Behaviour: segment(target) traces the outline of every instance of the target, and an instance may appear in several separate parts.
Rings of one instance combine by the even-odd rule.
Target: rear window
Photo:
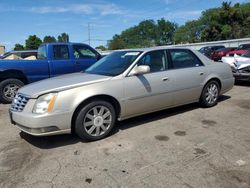
[[[168,50],[170,51],[170,55],[172,62],[173,69],[187,68],[192,67],[196,67],[201,66],[203,65],[199,59],[189,50],[175,49],[171,49],[173,50]]]

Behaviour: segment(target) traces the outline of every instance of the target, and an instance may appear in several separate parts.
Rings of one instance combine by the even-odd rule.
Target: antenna
[[[90,22],[88,22],[88,42],[90,46]]]

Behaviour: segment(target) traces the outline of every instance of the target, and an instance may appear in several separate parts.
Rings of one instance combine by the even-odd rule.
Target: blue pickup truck
[[[96,50],[85,44],[77,43],[49,43],[41,45],[38,49],[37,56],[37,60],[0,60],[0,102],[5,103],[10,103],[15,96],[18,89],[24,85],[44,79],[64,74],[83,71],[94,63],[102,57]]]

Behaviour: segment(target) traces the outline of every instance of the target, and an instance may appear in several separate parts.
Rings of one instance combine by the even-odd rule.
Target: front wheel
[[[114,126],[116,118],[116,114],[114,108],[109,102],[103,101],[93,101],[84,106],[78,113],[75,120],[75,131],[76,133],[80,138],[89,140],[93,141],[101,139],[107,136],[110,132]]]
[[[220,88],[218,82],[214,80],[213,80],[209,82],[208,82],[204,88],[201,95],[200,102],[202,106],[207,107],[211,107],[217,104],[219,96],[220,90]]]
[[[7,79],[5,80],[0,83],[0,101],[4,103],[11,103],[15,96],[19,88],[21,88],[24,84],[23,82],[17,79]]]

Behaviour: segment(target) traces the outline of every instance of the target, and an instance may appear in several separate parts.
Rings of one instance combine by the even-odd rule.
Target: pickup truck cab
[[[77,43],[47,43],[49,44],[44,44],[39,47],[37,53],[37,60],[0,60],[0,102],[5,103],[10,103],[15,96],[19,88],[24,85],[44,79],[70,73],[78,72],[82,71],[86,69],[102,57],[96,50],[85,44]]]

